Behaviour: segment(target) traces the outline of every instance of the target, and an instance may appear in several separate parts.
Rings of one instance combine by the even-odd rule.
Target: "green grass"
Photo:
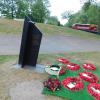
[[[0,34],[18,34],[22,32],[22,30],[23,22],[11,20],[12,19],[0,19]]]
[[[100,35],[98,35],[82,31],[78,30],[75,30],[70,28],[59,26],[51,25],[40,23],[36,23],[36,26],[42,31],[44,35],[58,35],[73,36],[78,36],[82,38],[86,38],[89,39],[87,38],[92,39],[100,39]],[[0,34],[16,34],[14,35],[19,34],[23,33],[22,32],[23,26],[23,21],[17,21],[9,19],[0,19]]]
[[[89,62],[97,65],[100,66],[100,52],[81,52],[75,53],[77,52],[73,52],[69,53],[65,53],[59,54],[61,53],[57,54],[39,54],[38,61],[38,63],[43,64],[50,64],[56,62],[56,59],[60,57],[62,57],[66,58],[70,60],[74,59],[75,61],[84,62]],[[17,61],[18,60],[18,56],[14,55],[16,56],[12,55],[0,55],[0,64],[3,63],[7,62],[13,60],[11,61],[16,60]]]
[[[18,56],[10,55],[0,55],[0,64],[2,64],[6,62],[12,61],[17,59]]]
[[[49,64],[55,62],[57,58],[62,57],[68,58],[68,59],[72,60],[73,59],[80,62],[88,62],[96,64],[99,66],[100,66],[100,52],[81,52],[75,53],[77,52],[70,52],[72,53],[58,54],[43,54],[39,55],[38,62],[38,63],[45,64]]]
[[[42,30],[42,32],[46,34],[47,35],[59,35],[72,36],[78,36],[82,38],[85,38],[90,39],[88,38],[93,39],[100,39],[100,35],[98,35],[91,33],[83,31],[73,29],[66,27],[58,26],[45,24],[39,23],[35,24]]]

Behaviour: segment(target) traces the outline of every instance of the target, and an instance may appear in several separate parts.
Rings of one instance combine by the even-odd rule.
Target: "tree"
[[[86,11],[89,9],[90,5],[92,5],[92,4],[97,2],[97,0],[79,0],[84,4],[82,8],[85,12]]]
[[[61,14],[63,15],[61,15],[63,19],[69,19],[72,15],[72,11],[65,11],[65,12]]]
[[[97,0],[81,0],[79,1],[83,3],[83,4],[87,2],[89,2],[91,4],[95,2],[97,2]]]
[[[73,14],[69,17],[68,21],[65,25],[65,26],[72,27],[73,24],[78,23],[79,23],[80,19],[79,16],[80,18],[79,14],[80,16],[80,12]]]
[[[98,26],[99,32],[100,30],[100,3],[96,4],[92,4],[87,11],[88,19],[88,23],[93,24],[99,25]]]
[[[34,20],[34,21],[43,22],[44,22],[44,20],[48,17],[50,12],[49,12],[48,8],[50,5],[49,6],[49,1],[47,0],[0,0],[0,13],[4,16],[8,18],[13,18],[11,19],[16,18],[24,18],[25,16],[25,15],[29,14],[33,16]]]
[[[25,16],[25,15],[29,14],[29,6],[26,0],[19,0],[15,3],[17,4],[16,17],[17,18],[24,18]]]
[[[48,18],[47,24],[56,25],[60,26],[60,23],[57,17],[56,16],[52,16]]]
[[[85,2],[82,8],[85,12],[88,10],[91,4],[91,2],[87,1],[89,2]]]
[[[36,2],[32,5],[31,10],[31,11],[34,21],[39,22],[44,22],[44,21],[49,15],[49,9],[48,11],[47,6],[44,0],[36,0]]]
[[[51,6],[49,0],[43,0],[43,2],[46,7],[50,7]]]
[[[2,14],[7,17],[10,18],[12,18],[13,19],[15,15],[16,9],[16,5],[15,7],[16,3],[16,0],[1,0],[0,3],[0,8],[1,14]]]

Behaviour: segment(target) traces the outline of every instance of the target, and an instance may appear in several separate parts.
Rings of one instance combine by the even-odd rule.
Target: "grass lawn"
[[[74,52],[70,52],[72,53],[58,54],[43,54],[39,55],[38,63],[45,64],[50,64],[56,61],[57,58],[62,57],[68,58],[69,60],[73,60],[73,59],[80,62],[89,62],[97,65],[100,66],[100,59],[99,61],[100,57],[100,52],[80,52],[76,53]]]
[[[15,59],[16,61],[18,56],[6,55],[0,55],[0,64],[5,64],[3,63],[8,62],[14,59]]]
[[[70,28],[59,26],[51,25],[40,23],[36,23],[37,27],[42,31],[44,35],[59,35],[74,36],[80,36],[82,38],[96,39],[100,39],[100,35],[98,35],[91,33],[86,32],[78,30],[75,30]],[[17,21],[9,19],[0,19],[0,34],[21,34],[22,32],[23,25],[23,21]]]
[[[84,62],[88,62],[93,63],[99,66],[100,66],[100,52],[80,52],[78,53],[74,52],[70,52],[72,53],[59,54],[61,53],[57,54],[40,54],[38,58],[38,63],[43,64],[51,64],[55,62],[57,58],[62,57],[68,58],[69,60],[73,60],[73,59],[77,61]],[[0,64],[2,64],[6,62],[8,62],[12,60],[12,61],[15,60],[17,61],[18,60],[18,56],[10,55],[0,55]]]

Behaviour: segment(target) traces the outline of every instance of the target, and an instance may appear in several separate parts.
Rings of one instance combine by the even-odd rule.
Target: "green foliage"
[[[17,5],[16,18],[24,18],[27,13],[28,15],[29,10],[28,12],[28,6],[29,8],[27,1],[23,0],[18,0],[17,4],[16,2]]]
[[[88,7],[90,8],[85,12],[88,17],[88,18],[87,22],[91,24],[95,24],[98,25],[98,29],[100,32],[100,3],[96,4],[92,4]]]
[[[82,8],[85,12],[86,11],[88,10],[90,5],[91,5],[91,2],[87,1],[89,2],[85,2]]]
[[[0,8],[1,14],[3,14],[5,16],[9,18],[14,18],[15,17],[16,9],[16,5],[15,7],[16,3],[16,0],[1,0],[0,3]]]
[[[98,26],[99,32],[100,30],[100,4],[96,5],[91,5],[87,11],[87,14],[89,18],[88,22],[92,24],[97,24]]]
[[[49,1],[47,0],[0,0],[0,11],[3,17],[4,16],[8,18],[13,18],[11,19],[16,18],[24,18],[26,14],[27,15],[30,14],[34,17],[34,21],[39,22],[44,22],[44,20],[48,17],[50,12],[49,12],[48,8],[50,5],[49,6]]]
[[[62,13],[62,18],[65,19],[70,19],[68,18],[72,17],[72,11],[64,11],[66,12]]]
[[[98,1],[96,0],[79,0],[84,3],[84,4],[88,2],[91,6],[92,3],[96,3]]]
[[[47,3],[44,3],[44,0],[36,0],[36,1],[31,7],[31,11],[34,21],[39,22],[44,22],[44,21],[49,15],[49,11],[46,6],[45,4]]]
[[[47,23],[47,24],[56,25],[60,26],[60,22],[59,22],[57,17],[56,16],[52,16],[48,18]]]
[[[66,23],[66,26],[70,27],[75,23],[79,23],[80,18],[81,14],[79,11],[78,13],[74,14],[72,14],[68,20],[68,23]],[[80,23],[81,23],[81,22],[80,21]]]

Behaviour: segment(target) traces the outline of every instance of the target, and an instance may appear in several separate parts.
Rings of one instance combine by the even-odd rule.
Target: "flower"
[[[68,60],[64,58],[58,58],[57,61],[59,61],[61,63],[65,64],[69,63],[69,60]]]
[[[84,69],[89,70],[96,70],[96,67],[92,64],[88,63],[84,63],[82,66]]]
[[[46,87],[53,92],[57,90],[60,90],[61,86],[61,82],[56,78],[49,78],[48,80],[43,82],[44,86],[45,87]]]
[[[98,77],[90,72],[82,72],[80,73],[79,74],[81,79],[88,82],[93,83],[97,83],[99,81]]]
[[[75,71],[80,69],[80,66],[77,64],[72,63],[68,63],[66,68],[72,71]]]
[[[62,81],[62,85],[69,90],[74,91],[79,91],[83,89],[84,87],[84,85],[80,78],[74,77],[69,77],[67,78]]]
[[[91,83],[87,86],[87,90],[89,94],[95,98],[95,100],[100,100],[100,84],[95,83]]]
[[[66,73],[66,69],[65,66],[61,66],[61,68],[59,74],[60,75],[65,74]]]

